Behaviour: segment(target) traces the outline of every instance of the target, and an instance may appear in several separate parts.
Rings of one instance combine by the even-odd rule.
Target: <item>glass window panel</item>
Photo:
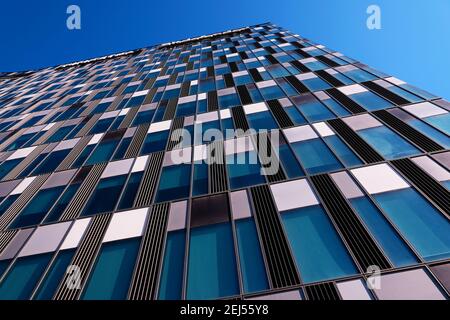
[[[144,144],[141,151],[141,155],[144,155],[149,154],[153,152],[161,151],[165,149],[167,140],[169,135],[169,130],[165,130],[167,131],[162,131],[148,134],[144,142]]]
[[[119,203],[118,208],[119,210],[122,209],[132,208],[135,196],[137,193],[143,174],[143,172],[137,172],[131,174],[128,181]]]
[[[261,175],[261,168],[259,160],[255,151],[250,151],[226,156],[226,163],[227,163],[229,179],[231,188],[236,189],[243,187],[264,183],[265,179],[263,175]]]
[[[448,113],[434,116],[423,119],[442,131],[448,135],[450,135],[450,112]]]
[[[324,139],[332,149],[346,167],[350,167],[359,165],[364,164],[349,147],[336,135],[324,137]]]
[[[369,111],[373,111],[377,110],[384,109],[391,107],[392,105],[391,103],[375,94],[369,91],[359,93],[349,96],[349,97],[354,100],[361,105],[367,110]]]
[[[157,202],[167,201],[187,197],[189,196],[190,186],[190,178],[191,164],[182,164],[180,165],[168,166],[163,168],[161,175],[157,196],[156,195]]]

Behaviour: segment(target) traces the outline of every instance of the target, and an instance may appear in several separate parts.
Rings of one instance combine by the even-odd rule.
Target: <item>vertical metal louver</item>
[[[310,70],[304,65],[298,61],[296,60],[290,62],[293,66],[301,72],[306,73],[312,71]],[[300,54],[306,57],[303,51],[299,50],[297,50],[303,52],[301,53]]]
[[[18,229],[14,230],[10,230],[6,231],[0,233],[0,254],[4,250],[12,239],[17,234],[18,230]]]
[[[253,101],[246,86],[244,85],[240,85],[238,86],[237,87],[237,91],[240,98],[242,104],[245,105],[252,104],[253,102]]]
[[[190,82],[183,82],[181,86],[180,93],[180,97],[184,97],[189,95],[190,86]]]
[[[365,109],[336,88],[333,88],[325,90],[328,94],[336,100],[352,113],[355,114],[366,112],[366,110]]]
[[[273,288],[279,288],[301,284],[293,258],[289,250],[289,245],[285,237],[277,211],[268,186],[263,185],[250,188],[255,211],[255,217],[261,236],[263,251],[265,255],[269,271],[269,275],[271,282]]]
[[[69,169],[72,164],[75,160],[81,153],[87,145],[91,139],[93,137],[91,136],[85,136],[80,139],[75,146],[58,166],[55,171],[60,171]]]
[[[208,145],[208,149],[207,153],[210,158],[208,166],[209,184],[209,193],[225,192],[228,188],[225,159],[224,154],[224,148],[223,141],[214,141]],[[213,162],[211,158],[216,159]]]
[[[153,198],[157,185],[159,173],[161,169],[164,156],[164,152],[162,150],[161,152],[153,153],[149,155],[148,165],[146,169],[140,186],[135,199],[134,207],[142,207],[149,206],[152,202]]]
[[[311,176],[311,180],[321,198],[326,209],[335,222],[350,249],[353,253],[359,264],[365,272],[369,266],[375,265],[383,269],[391,268],[390,264],[368,232],[364,227],[353,210],[332,180],[326,173],[321,175]]]
[[[318,70],[314,72],[320,77],[330,84],[335,87],[337,87],[345,85],[345,84],[324,70]]]
[[[343,120],[339,119],[327,120],[327,123],[344,139],[363,160],[367,163],[374,163],[384,161],[383,157],[378,154],[370,145],[348,126]]]
[[[235,83],[231,74],[224,74],[223,76],[225,83],[226,86],[229,87],[234,87],[235,85]]]
[[[450,215],[450,192],[443,186],[438,182],[431,177],[411,160],[409,159],[400,159],[391,161],[395,168],[397,169],[431,200],[448,215]]]
[[[361,83],[361,84],[378,94],[384,98],[392,102],[397,105],[401,105],[408,104],[411,102],[404,98],[373,82],[369,81]]]
[[[282,129],[294,126],[294,124],[288,115],[285,111],[281,104],[278,100],[274,99],[275,100],[271,100],[267,101],[268,106],[272,113],[276,119],[279,125]]]
[[[329,58],[328,58],[325,56],[316,56],[315,58],[320,61],[331,67],[338,67],[339,65],[339,64]]]
[[[427,152],[432,152],[437,151],[444,150],[444,148],[434,141],[423,134],[402,121],[387,111],[385,110],[379,110],[372,113],[385,123],[398,132],[412,142],[417,146]]]
[[[327,282],[329,283],[325,283],[307,286],[305,287],[305,291],[309,300],[316,301],[335,301],[340,300],[340,297],[336,288],[332,282]]]
[[[139,107],[134,107],[129,109],[123,120],[119,126],[118,129],[124,129],[130,127],[131,124],[135,116],[139,110]]]
[[[218,101],[217,92],[215,91],[211,91],[207,93],[207,108],[209,112],[218,110]]]
[[[102,114],[98,113],[100,114],[94,114],[81,129],[75,136],[77,138],[82,137],[88,134],[88,133],[91,129],[98,121],[98,120]]]
[[[231,112],[234,124],[235,129],[240,129],[244,131],[245,131],[249,130],[249,126],[246,118],[244,110],[242,106],[236,106],[232,108],[231,107]]]
[[[271,183],[286,180],[286,176],[280,163],[278,156],[273,148],[271,143],[269,134],[266,132],[262,132],[256,135],[256,144],[261,165],[266,175],[267,180]],[[269,171],[274,169],[274,172]]]
[[[21,210],[35,194],[51,174],[45,174],[36,177],[28,187],[20,195],[16,200],[5,212],[0,218],[0,230],[6,229],[9,224],[15,219],[17,215]]]
[[[177,117],[179,118],[175,118],[171,125],[171,127],[169,135],[169,140],[167,146],[167,151],[172,151],[176,145],[180,143],[182,138],[183,138],[182,130],[184,126],[184,117]]]
[[[300,94],[310,92],[308,88],[299,80],[294,76],[291,75],[284,78],[296,89],[296,91]]]
[[[263,79],[259,72],[257,71],[259,70],[252,68],[254,69],[249,69],[248,71],[253,79],[255,83],[256,82],[260,82],[264,80]]]
[[[163,120],[169,120],[174,118],[177,106],[178,100],[178,98],[173,98],[169,100],[168,101],[163,118]]]
[[[77,300],[80,296],[88,278],[89,272],[101,247],[103,235],[104,235],[112,215],[110,214],[101,214],[93,217],[88,229],[71,262],[70,265],[78,267],[79,273],[79,278],[80,284],[79,288],[72,286],[73,284],[71,280],[71,274],[66,273],[61,281],[57,290],[53,298],[55,300]]]
[[[161,265],[165,235],[166,224],[168,219],[169,207],[168,203],[158,204],[151,207],[147,226],[142,241],[139,256],[136,264],[134,276],[131,283],[128,298],[131,300],[151,300],[157,298],[155,297],[158,286],[158,275]]]
[[[102,173],[106,166],[106,163],[101,163],[93,166],[70,202],[58,221],[62,221],[74,219],[79,216],[86,202],[92,193],[93,190],[101,176]]]
[[[142,146],[143,142],[147,135],[149,127],[149,124],[143,124],[138,126],[130,144],[125,154],[124,158],[128,158],[137,157]]]

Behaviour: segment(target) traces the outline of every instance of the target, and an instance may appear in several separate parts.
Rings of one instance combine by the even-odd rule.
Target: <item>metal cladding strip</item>
[[[320,77],[330,84],[336,87],[342,86],[346,85],[345,84],[327,72],[323,70],[318,70],[314,72]]]
[[[368,88],[379,95],[389,100],[395,104],[397,105],[401,105],[410,104],[410,103],[411,102],[404,98],[373,82],[369,81],[361,83],[361,84]]]
[[[231,107],[231,112],[235,128],[236,129],[240,129],[244,131],[250,130],[249,129],[249,125],[246,118],[244,110],[242,106],[236,106],[232,108]]]
[[[352,113],[355,114],[366,112],[366,110],[361,106],[350,98],[335,88],[333,88],[325,90],[328,94],[336,100],[347,109]]]
[[[334,61],[330,59],[325,56],[316,56],[315,58],[320,61],[326,64],[331,67],[337,67],[340,65]]]
[[[125,154],[124,158],[133,158],[138,156],[140,150],[145,138],[146,138],[150,124],[146,123],[148,124],[143,124],[138,126],[130,144]]]
[[[353,149],[367,164],[379,162],[384,161],[383,157],[376,152],[372,147],[355,132],[341,119],[335,119],[331,120],[326,121]]]
[[[378,111],[374,111],[373,114],[385,123],[405,137],[417,146],[426,152],[431,152],[443,150],[445,149],[437,143],[423,134],[402,121],[387,111],[385,110],[380,110]]]
[[[364,227],[351,207],[332,180],[330,176],[326,174],[311,176],[311,180],[320,196],[325,207],[337,226],[361,267],[365,271],[369,266],[376,265],[381,269],[387,269],[391,268],[389,261],[384,256],[381,250],[368,232]]]
[[[253,101],[246,86],[244,85],[240,85],[238,86],[237,87],[237,91],[240,98],[242,104],[245,105],[252,104],[253,102]]]
[[[151,103],[153,99],[155,94],[156,94],[158,88],[151,88],[147,94],[143,102],[143,105],[148,104],[150,104]]]
[[[77,138],[87,135],[91,128],[95,125],[102,114],[98,113],[93,115],[92,116],[88,122],[87,120],[87,122],[75,136]]]
[[[65,273],[53,298],[53,300],[75,300],[79,299],[88,278],[90,270],[100,249],[102,243],[102,239],[107,229],[107,227],[112,216],[112,214],[102,214],[93,217],[88,229],[71,262],[70,265],[79,268],[79,278],[80,284],[79,288],[71,286],[73,284],[71,280],[72,273]]]
[[[77,218],[81,212],[86,202],[90,196],[100,177],[107,164],[105,163],[101,163],[93,166],[89,173],[86,177],[70,202],[64,212],[60,217],[59,221],[63,221],[70,220]]]
[[[171,128],[171,130],[169,136],[169,141],[167,145],[167,151],[172,151],[180,142],[183,137],[183,130],[181,130],[184,126],[184,117],[176,117],[172,123]]]
[[[129,110],[121,123],[118,128],[119,129],[124,129],[130,127],[131,123],[133,120],[139,109],[139,107],[134,107]]]
[[[69,169],[72,164],[84,149],[91,139],[92,135],[88,136],[86,136],[81,138],[75,146],[69,153],[55,170],[56,171],[60,171]]]
[[[0,253],[5,249],[11,240],[16,234],[18,231],[16,228],[15,230],[11,230],[5,231],[0,233]]]
[[[280,164],[279,158],[277,156],[271,144],[270,138],[267,132],[263,132],[256,135],[257,143],[256,143],[261,164],[265,171],[267,180],[271,183],[282,181],[286,180],[286,176]],[[266,169],[266,164],[269,168],[274,165],[273,160],[277,162],[275,164],[278,169],[277,169],[275,174],[269,174]],[[264,143],[266,145],[260,145]]]
[[[267,264],[269,270],[268,274],[271,281],[272,288],[281,288],[300,284],[300,279],[297,272],[294,260],[289,250],[289,245],[285,237],[279,217],[268,186],[263,185],[250,188],[255,210],[255,220],[261,235],[263,251],[266,258]]]
[[[224,146],[223,141],[215,141],[208,145],[208,155],[211,155],[215,157],[216,161],[212,162],[212,160],[208,166],[208,171],[210,183],[209,184],[209,193],[214,193],[223,192],[228,190],[227,177],[225,165],[224,150]],[[214,152],[214,154],[211,153]]]
[[[8,138],[3,142],[0,145],[0,151],[1,151],[8,146],[18,138],[24,134],[24,132],[29,128],[22,128],[24,129],[19,129],[18,131],[14,133]]]
[[[155,299],[158,286],[158,275],[160,270],[163,254],[163,249],[165,237],[165,232],[169,211],[169,202],[152,206],[147,225],[142,241],[140,251],[135,268],[135,272],[130,287],[128,297],[131,300],[150,300]]]
[[[288,115],[285,111],[281,104],[278,100],[274,99],[275,100],[271,100],[267,101],[268,106],[275,118],[279,125],[282,129],[294,126],[294,124]]]
[[[35,160],[47,146],[48,145],[39,145],[12,170],[1,180],[3,181],[12,180],[16,178],[31,162]]]
[[[5,230],[8,225],[15,219],[17,215],[20,211],[28,202],[35,194],[51,174],[45,174],[43,175],[37,176],[27,188],[5,212],[0,218],[0,230]]]
[[[158,178],[162,165],[165,152],[161,151],[156,153],[152,153],[148,161],[148,165],[143,176],[141,184],[137,193],[133,207],[144,207],[149,206],[152,202],[153,198],[158,182]]]
[[[329,283],[325,283],[308,286],[305,287],[305,290],[308,297],[308,300],[319,301],[332,301],[341,300],[338,292],[335,286],[332,282],[327,282]]]
[[[163,117],[163,120],[169,120],[174,118],[177,106],[178,100],[178,98],[173,98],[169,100]]]
[[[211,91],[207,93],[207,106],[208,112],[218,110],[218,101],[217,92],[215,91]]]
[[[411,160],[409,159],[392,160],[391,162],[394,166],[423,193],[441,209],[450,217],[450,192],[442,185],[431,177]]]
[[[296,91],[300,94],[307,93],[311,91],[298,79],[295,76],[291,75],[284,78],[296,89]]]

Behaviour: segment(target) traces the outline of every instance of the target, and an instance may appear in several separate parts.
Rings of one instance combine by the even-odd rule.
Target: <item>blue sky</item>
[[[443,97],[450,98],[450,82],[447,77],[450,72],[450,0],[251,0],[229,0],[225,1],[209,0],[172,1],[128,0],[47,0],[33,1],[16,0],[0,2],[0,38],[2,42],[0,53],[0,71],[13,71],[39,68],[103,55],[214,32],[270,21],[361,61],[371,66]],[[82,30],[71,31],[66,28],[66,7],[71,4],[80,5],[82,14]],[[380,5],[382,14],[382,29],[372,31],[366,28],[366,8],[372,4]]]

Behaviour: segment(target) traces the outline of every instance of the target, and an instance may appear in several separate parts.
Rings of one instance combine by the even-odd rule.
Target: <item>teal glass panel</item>
[[[305,103],[301,103],[297,105],[299,109],[305,117],[309,122],[313,122],[322,121],[330,119],[335,118],[335,115],[324,105],[316,99],[310,99],[309,101],[305,101]]]
[[[194,164],[193,180],[193,184],[192,195],[194,196],[208,193],[208,166],[205,162],[200,162]]]
[[[384,126],[379,126],[379,127],[364,129],[357,132],[363,138],[377,151],[384,157],[390,160],[418,154],[420,153],[418,149],[413,146],[408,142],[388,128]]]
[[[401,267],[411,265],[418,262],[415,256],[395,230],[371,201],[366,197],[360,197],[349,200],[354,208],[355,208],[356,212],[364,222],[383,250],[395,267]]]
[[[118,209],[123,209],[132,208],[133,206],[134,199],[137,193],[143,174],[143,172],[136,172],[131,174],[128,181],[125,189],[123,193],[120,201],[118,207]]]
[[[324,139],[339,158],[346,167],[350,167],[360,165],[363,163],[349,147],[336,135],[331,135],[333,136],[324,137]]]
[[[279,147],[279,157],[285,171],[285,172],[289,178],[293,178],[298,177],[306,175],[305,174],[299,163],[295,157],[295,156],[287,144],[280,144]]]
[[[39,300],[51,300],[56,292],[61,280],[62,280],[73,257],[75,253],[76,249],[71,249],[59,252],[46,275],[43,281],[39,287],[35,295],[34,294],[34,299]]]
[[[183,283],[184,264],[186,235],[185,230],[171,231],[167,234],[167,238],[160,283],[158,295],[158,299],[163,300],[180,300],[181,298]]]
[[[273,117],[269,111],[265,111],[261,112],[254,113],[247,115],[247,117],[250,125],[250,127],[258,131],[261,130],[265,130],[278,129],[278,126]]]
[[[11,261],[10,259],[6,260],[0,260],[0,279],[3,275],[3,274],[7,269]]]
[[[423,119],[442,131],[448,135],[450,135],[450,112],[448,113],[434,116]]]
[[[98,257],[82,295],[82,300],[121,300],[126,299],[136,260],[139,249],[141,237],[125,240],[112,242],[103,244]]]
[[[15,195],[11,195],[5,199],[1,202],[0,207],[0,218],[4,213],[14,202],[19,196],[19,194]]]
[[[20,159],[8,160],[4,162],[0,165],[0,179],[4,178],[12,169],[24,159],[22,158]]]
[[[344,245],[323,209],[319,206],[309,206],[282,213],[281,216],[297,265],[300,271],[300,275],[304,283],[308,283],[353,275],[358,273],[357,269],[352,260]]]
[[[337,102],[335,100],[331,99],[326,99],[321,101],[323,103],[337,115],[342,117],[343,116],[350,115],[350,112],[347,110]]]
[[[164,167],[162,171],[156,199],[157,202],[169,201],[172,200],[187,197],[189,196],[190,186],[190,178],[191,164],[182,164],[180,165],[176,165]]]
[[[261,168],[259,160],[256,151],[250,151],[226,156],[226,161],[228,170],[228,174],[231,188],[236,189],[248,186],[259,184],[265,182],[265,178],[261,173]]]
[[[255,224],[252,218],[246,218],[248,219],[236,220],[236,231],[238,243],[240,262],[241,271],[244,290],[247,293],[262,291],[269,289],[268,281],[260,246],[259,243],[258,236]]]
[[[333,171],[339,169],[343,167],[338,160],[322,140],[318,138],[294,143],[291,145],[295,153],[302,163],[303,167],[308,173],[313,174],[326,172]]]
[[[0,300],[22,300],[29,299],[33,290],[51,259],[53,253],[49,253],[47,254],[33,255],[17,259],[3,280],[0,285]]]
[[[448,149],[450,149],[450,138],[430,125],[418,119],[413,119],[409,121],[408,120],[408,124],[427,136],[439,144]]]
[[[92,144],[85,147],[84,149],[71,166],[71,168],[78,168],[82,166],[85,161],[89,156],[93,150],[96,146],[96,144]]]
[[[73,197],[80,186],[82,184],[78,183],[77,184],[73,184],[68,186],[66,190],[63,194],[59,199],[55,206],[52,208],[50,213],[46,216],[45,221],[46,222],[54,222],[58,220]]]
[[[410,188],[373,195],[379,205],[397,227],[402,234],[415,248],[418,253],[427,261],[432,261],[450,257],[450,221],[447,219],[415,190]]]
[[[392,104],[386,100],[373,93],[369,91],[365,91],[367,92],[358,93],[348,96],[369,111],[373,111],[383,109],[385,109],[392,106]]]
[[[198,299],[202,300],[209,299],[214,299],[231,296],[239,294],[239,287],[238,280],[231,227],[229,223],[221,223],[191,229],[190,236],[188,270],[187,293],[187,299]]]
[[[21,212],[11,225],[10,228],[20,228],[33,225],[39,224],[48,212],[50,208],[54,205],[58,198],[64,190],[64,187],[57,187],[55,188],[45,189],[38,192],[36,195]]]
[[[43,162],[33,171],[33,175],[38,175],[54,171],[69,153],[72,149],[65,149],[67,150],[63,150],[52,152],[51,152]]]
[[[303,83],[309,90],[313,92],[316,91],[325,90],[330,88],[330,85],[319,77],[314,77],[314,78],[303,80],[302,81]]]
[[[103,162],[109,161],[117,146],[119,142],[119,140],[111,140],[107,141],[101,142],[90,156],[86,162],[85,165],[92,165]]]
[[[149,154],[153,152],[161,151],[165,149],[167,141],[169,134],[169,130],[165,130],[167,131],[162,131],[148,134],[144,142],[144,144],[141,151],[141,155],[144,155]]]

